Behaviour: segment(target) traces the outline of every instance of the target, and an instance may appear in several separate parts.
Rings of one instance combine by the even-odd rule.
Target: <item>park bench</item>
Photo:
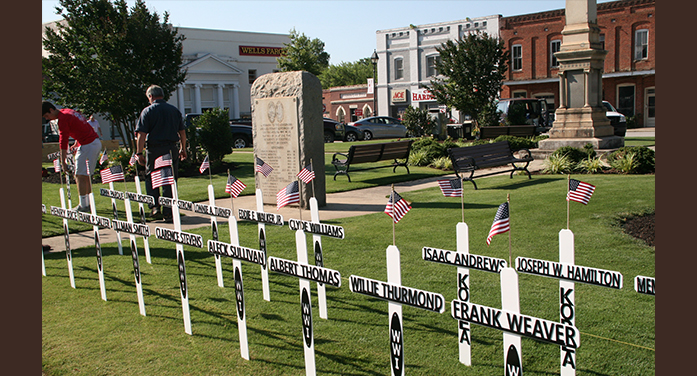
[[[473,179],[492,175],[502,173],[510,172],[511,179],[515,171],[526,171],[530,180],[531,176],[527,168],[529,164],[533,159],[528,149],[520,149],[521,154],[520,158],[516,157],[511,150],[508,140],[494,143],[464,147],[452,148],[448,149],[448,153],[452,161],[453,168],[458,178],[464,181],[470,181],[477,190],[477,186]],[[512,169],[500,170],[476,176],[473,174],[479,170],[488,168],[504,166],[511,164]],[[523,167],[516,166],[516,163],[525,163]],[[464,175],[469,172],[469,177]]]
[[[536,125],[513,125],[511,126],[483,126],[479,128],[480,132],[480,139],[490,139],[495,138],[502,135],[507,135],[521,137],[531,137],[535,135]]]
[[[407,163],[410,151],[412,140],[398,141],[385,143],[361,144],[357,144],[353,145],[349,148],[348,153],[335,153],[332,158],[332,163],[336,169],[334,176],[334,181],[338,175],[346,175],[350,183],[349,169],[352,165],[364,163],[371,163],[393,159],[393,164],[361,169],[352,171],[360,171],[388,167],[393,167],[393,173],[398,166],[403,166],[407,169],[407,173],[410,173]],[[400,159],[404,159],[404,162],[399,162]],[[345,157],[343,159],[337,156]]]

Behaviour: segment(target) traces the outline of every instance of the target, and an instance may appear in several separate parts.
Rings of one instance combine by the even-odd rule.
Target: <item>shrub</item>
[[[618,159],[619,160],[624,159],[625,156],[630,153],[635,154],[634,161],[635,159],[636,167],[632,171],[627,173],[645,174],[650,173],[655,173],[655,151],[645,146],[628,146],[626,147],[622,147],[608,155],[608,161],[613,168],[618,168],[614,166]],[[627,163],[626,159],[623,163]]]
[[[431,164],[432,167],[443,170],[452,170],[452,160],[448,157],[442,157],[435,159]]]
[[[508,141],[512,151],[517,151],[523,149],[529,149],[537,147],[537,143],[530,138],[513,136],[507,135],[502,135],[495,138],[494,142]]]
[[[411,150],[409,157],[409,163],[410,165],[419,166],[428,166],[430,163],[432,159],[429,159],[426,150],[420,149],[422,150]]]
[[[233,139],[229,123],[229,114],[225,111],[219,108],[215,108],[205,112],[200,116],[193,120],[193,125],[198,129],[200,143],[207,154],[208,152],[210,163],[214,162],[221,161],[225,155],[231,153]],[[201,162],[199,161],[191,161],[194,162]]]
[[[589,158],[583,160],[577,164],[577,169],[586,173],[597,173],[602,172],[605,168],[605,166],[598,156],[593,158],[589,157]]]
[[[407,129],[408,134],[415,137],[420,137],[426,135],[431,134],[436,124],[434,123],[429,114],[428,110],[423,110],[409,106],[408,106],[402,117],[402,123]]]
[[[617,170],[624,173],[631,174],[635,173],[638,166],[637,159],[637,154],[633,152],[628,152],[612,160],[611,166]]]
[[[413,143],[411,147],[412,152],[415,151],[423,151],[425,154],[429,162],[439,157],[447,155],[447,151],[442,144],[435,140],[431,138],[427,137],[423,137]]]
[[[543,172],[547,173],[558,174],[563,174],[570,173],[573,169],[575,164],[571,161],[570,157],[566,154],[556,154],[552,153],[544,162]]]
[[[585,159],[595,157],[595,152],[592,148],[592,146],[589,148],[585,147],[582,149],[570,146],[564,146],[559,148],[552,153],[552,156],[556,156],[565,155],[569,158],[570,162],[575,165]]]
[[[132,154],[127,148],[122,147],[115,150],[108,152],[108,159],[101,168],[102,169],[109,167],[115,166],[120,164],[124,170],[124,174],[135,174],[135,167],[129,165],[130,157],[131,159]],[[140,166],[139,164],[138,169],[144,170],[146,166]]]

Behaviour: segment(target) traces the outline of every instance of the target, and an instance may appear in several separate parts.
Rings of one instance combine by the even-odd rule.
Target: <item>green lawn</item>
[[[152,264],[146,264],[139,240],[141,273],[147,317],[139,314],[131,256],[119,256],[116,243],[102,245],[108,302],[101,301],[94,247],[73,250],[76,289],[71,289],[64,252],[45,255],[47,276],[42,278],[42,369],[49,375],[305,375],[297,278],[270,273],[271,302],[262,299],[259,266],[242,262],[250,361],[240,358],[231,260],[224,259],[225,288],[217,287],[214,259],[206,250],[185,246],[185,253],[193,336],[185,335],[174,244],[150,238]],[[633,292],[633,278],[638,275],[655,276],[655,249],[621,232],[617,218],[655,210],[655,175],[588,175],[576,177],[597,187],[588,205],[571,202],[571,229],[575,234],[576,264],[621,272],[625,281],[621,291],[576,283],[576,325],[581,333],[577,373],[581,375],[655,375],[655,298]],[[456,267],[421,260],[421,250],[424,246],[455,250],[456,223],[461,220],[460,198],[444,198],[437,187],[402,194],[414,207],[396,226],[396,244],[401,251],[402,285],[443,294],[447,302],[445,313],[439,314],[409,307],[403,307],[406,375],[501,375],[503,370],[502,333],[496,330],[472,325],[472,367],[458,363],[457,323],[450,315],[450,302],[457,297]],[[326,222],[344,227],[346,239],[323,238],[325,267],[338,270],[343,278],[341,288],[327,287],[328,320],[319,319],[314,282],[312,302],[317,375],[389,375],[388,303],[350,292],[348,282],[350,274],[386,281],[385,249],[392,243],[392,225],[388,216],[379,212],[369,215]],[[469,228],[470,253],[508,259],[508,233],[496,236],[488,247],[485,240],[497,208],[510,193],[512,255],[558,261],[558,231],[566,227],[566,177],[539,174],[523,181],[511,181],[506,175],[478,180],[479,191],[465,185],[465,219]],[[520,305],[522,314],[555,321],[559,320],[559,283],[551,278],[520,274]],[[525,375],[559,375],[560,347],[522,338],[522,356]],[[499,275],[471,270],[471,303],[500,308]],[[294,234],[288,227],[266,226],[268,255],[296,260]],[[240,245],[258,249],[256,223],[239,222]],[[210,240],[210,227],[192,231]],[[199,187],[191,188],[187,200],[208,183],[206,178]],[[227,226],[221,226],[221,240],[229,241]],[[242,158],[242,153],[233,153],[233,158]],[[57,190],[54,185],[43,194]]]

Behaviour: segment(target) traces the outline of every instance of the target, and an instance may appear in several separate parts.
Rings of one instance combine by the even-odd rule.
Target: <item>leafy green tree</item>
[[[312,40],[304,34],[300,34],[293,28],[290,32],[290,43],[283,45],[285,46],[283,55],[277,58],[280,69],[285,72],[296,71],[307,71],[319,77],[324,70],[328,67],[330,55],[324,51],[325,43],[316,38]]]
[[[233,136],[230,130],[229,117],[229,113],[220,108],[215,108],[205,112],[192,121],[193,125],[199,131],[200,143],[204,150],[204,154],[210,155],[209,160],[211,164],[222,161],[223,157],[232,151]]]
[[[363,84],[367,84],[367,79],[373,77],[373,67],[370,58],[364,58],[354,62],[342,62],[337,65],[330,64],[327,69],[323,71],[319,78],[322,84],[322,87],[326,89],[331,87],[357,85]]]
[[[428,111],[408,106],[405,111],[402,117],[402,123],[407,129],[409,136],[419,137],[430,134],[436,125],[432,119]]]
[[[499,92],[508,69],[509,53],[505,51],[503,41],[484,33],[471,33],[457,41],[448,41],[436,49],[440,54],[440,59],[436,61],[436,69],[439,75],[430,82],[431,86],[429,90],[434,95],[438,102],[457,109],[462,113],[469,115],[479,123],[490,122],[479,117],[482,112],[489,113],[491,109],[487,107],[499,98]]]
[[[186,73],[181,71],[183,36],[168,24],[169,14],[165,12],[161,20],[158,14],[149,12],[143,0],[137,0],[134,6],[129,9],[125,0],[60,0],[55,13],[64,17],[65,24],[59,22],[55,30],[46,28],[42,43],[49,56],[42,59],[42,96],[62,106],[81,109],[84,113],[102,113],[112,122],[128,148],[133,151],[135,123],[142,109],[149,104],[145,95],[148,86],[156,84],[162,87],[167,96],[185,79]]]

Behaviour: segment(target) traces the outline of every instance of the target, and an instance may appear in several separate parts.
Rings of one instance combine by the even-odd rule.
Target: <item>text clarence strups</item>
[[[517,257],[515,262],[517,271],[519,272],[561,279],[617,289],[621,289],[623,284],[623,276],[619,272],[579,266],[573,264],[561,263],[521,257]]]
[[[444,297],[440,294],[416,289],[399,285],[395,285],[384,282],[358,276],[350,275],[350,290],[355,293],[358,293],[381,299],[440,313],[444,313]]]
[[[460,320],[512,333],[574,349],[580,347],[580,333],[576,327],[556,322],[528,316],[513,312],[474,304],[458,300],[453,300],[451,304],[451,314],[454,319]]]
[[[202,236],[200,235],[192,234],[160,227],[156,227],[156,238],[158,239],[170,241],[199,248],[203,248]]]
[[[467,254],[446,250],[427,247],[423,247],[422,252],[422,256],[423,260],[469,268],[496,273],[500,273],[502,268],[505,268],[507,264],[505,260],[486,256],[482,256],[471,254]]]
[[[280,226],[284,225],[283,224],[283,216],[279,214],[269,213],[263,212],[244,209],[238,209],[238,217],[240,220],[257,222],[262,223]]]
[[[289,219],[289,226],[291,230],[302,230],[307,233],[327,236],[340,239],[344,239],[344,230],[342,227],[325,224],[294,219]]]
[[[265,266],[266,262],[265,255],[263,251],[238,246],[213,240],[208,240],[207,244],[208,246],[208,252],[214,254],[222,256],[229,257]]]
[[[341,287],[341,276],[339,271],[317,266],[306,264],[302,264],[294,261],[273,257],[269,257],[269,270],[279,273],[293,276],[304,279],[337,287]]]

